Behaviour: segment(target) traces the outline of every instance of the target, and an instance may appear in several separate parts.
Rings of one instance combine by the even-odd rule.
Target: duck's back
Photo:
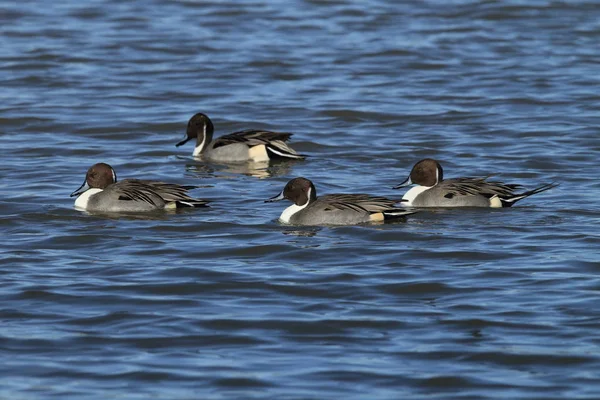
[[[292,135],[291,133],[269,131],[250,129],[222,136],[212,141],[202,153],[203,157],[209,160],[225,162],[242,162],[246,161],[263,162],[268,161],[274,157],[297,159],[305,158],[289,147],[286,143]]]
[[[306,207],[295,214],[290,219],[290,223],[294,224],[315,225],[350,225],[371,222],[371,213],[380,212],[394,208],[395,201],[386,198],[361,194],[330,194],[318,198]]]
[[[153,191],[148,189],[147,185],[139,181],[131,180],[124,180],[110,185],[100,192],[89,197],[86,209],[91,211],[112,212],[144,212],[162,209],[165,207],[165,202],[160,195]]]
[[[436,185],[419,193],[412,201],[412,206],[419,207],[491,207],[493,203],[493,198],[499,196],[510,196],[518,185],[508,185],[495,182],[488,182],[483,178],[456,178],[442,181]]]

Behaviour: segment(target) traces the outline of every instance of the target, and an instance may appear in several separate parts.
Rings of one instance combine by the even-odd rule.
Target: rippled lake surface
[[[250,2],[137,1],[1,2],[0,225],[0,346],[1,398],[172,399],[401,399],[595,399],[600,398],[600,184],[598,180],[600,148],[600,9],[596,1],[258,1]],[[542,183],[559,182],[561,186],[501,210],[458,210],[423,212],[397,224],[346,227],[289,227],[276,222],[284,203],[264,204],[263,200],[278,193],[289,179],[300,175],[313,179],[319,193],[360,192],[400,197],[391,187],[405,179],[413,163],[428,156],[442,161],[446,177],[489,175],[530,188]],[[132,217],[90,215],[73,209],[70,193],[79,187],[89,166],[100,161],[112,164],[120,178],[137,177],[201,186],[193,194],[213,201],[210,209]],[[208,164],[191,157],[192,146],[174,147],[184,134],[188,118],[200,110],[212,117],[218,135],[251,127],[294,132],[292,147],[311,156],[304,162],[276,163],[260,168]]]

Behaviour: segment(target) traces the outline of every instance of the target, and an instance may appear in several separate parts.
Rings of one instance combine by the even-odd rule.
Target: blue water
[[[120,399],[401,399],[600,399],[600,269],[599,96],[600,10],[595,1],[473,1],[259,2],[40,2],[0,3],[0,178],[0,398]],[[531,188],[554,181],[561,185],[503,210],[456,210],[421,212],[400,223],[335,228],[282,226],[276,220],[287,203],[263,204],[263,200],[279,193],[289,179],[304,175],[315,183],[318,193],[362,192],[398,198],[403,192],[390,189],[405,179],[414,163],[425,156],[440,159],[447,177],[486,176]],[[130,217],[90,215],[74,209],[70,193],[81,185],[88,167],[97,162],[111,163],[120,178],[135,177],[200,186],[192,194],[212,200],[211,209]],[[192,145],[175,148],[192,114],[208,113],[219,135],[251,127],[293,132],[292,147],[311,156],[304,162],[276,163],[266,167],[214,165],[192,158]]]

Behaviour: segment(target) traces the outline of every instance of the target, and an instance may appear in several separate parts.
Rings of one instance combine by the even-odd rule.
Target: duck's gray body
[[[290,200],[293,204],[284,210],[279,219],[281,222],[294,225],[352,225],[373,222],[381,222],[415,213],[395,206],[398,201],[383,197],[364,194],[331,194],[319,197],[316,196],[316,189],[311,181],[305,178],[299,177],[289,181],[282,192],[266,201],[279,201],[285,199]]]
[[[382,211],[390,212],[394,210],[398,213],[404,211],[408,214],[412,213],[395,207],[395,201],[381,197],[370,196],[365,194],[329,194],[331,195],[320,196],[316,200],[312,201],[304,208],[291,215],[288,223],[299,225],[349,225],[373,222],[376,221],[383,221]]]
[[[484,178],[458,178],[443,180],[443,167],[434,159],[424,159],[415,164],[408,178],[395,188],[399,188],[411,185],[417,185],[406,192],[403,198],[406,206],[417,207],[491,207],[495,208],[510,207],[518,201],[529,196],[551,189],[558,185],[553,183],[542,185],[532,190],[519,193],[514,192],[523,188],[519,184],[507,184],[495,181],[488,181]]]
[[[209,161],[224,163],[259,162],[267,162],[272,159],[293,159],[300,160],[306,157],[299,154],[286,143],[292,135],[291,133],[270,131],[257,129],[249,129],[232,133],[213,139],[214,125],[208,116],[198,112],[189,120],[186,132],[186,137],[175,146],[180,146],[192,139],[197,139],[193,155]]]
[[[71,196],[78,196],[75,202],[75,207],[83,210],[103,212],[144,212],[185,207],[202,207],[207,205],[207,201],[190,197],[186,192],[194,186],[181,186],[181,185],[148,180],[128,179],[116,182],[116,174],[110,165],[103,163],[98,163],[91,167],[88,171],[84,182],[79,189],[72,193]]]
[[[181,205],[185,205],[189,207],[198,207],[206,204],[206,202],[197,200],[192,198],[186,194],[187,188],[178,185],[152,181],[145,181],[133,179],[126,179],[110,185],[103,189],[89,189],[90,193],[86,195],[87,191],[82,194],[77,200],[75,204],[78,207],[89,211],[110,212],[144,212],[168,209],[174,209]]]
[[[513,195],[513,191],[517,185],[506,185],[495,182],[488,182],[481,178],[459,178],[445,180],[419,193],[412,199],[410,199],[410,190],[403,198],[409,201],[410,205],[416,207],[502,207],[501,197],[505,196],[509,197]],[[413,190],[423,188],[416,186]]]
[[[185,194],[181,187],[177,185],[151,181],[144,181],[132,179],[125,179],[109,186],[97,193],[91,195],[88,200],[86,210],[92,211],[113,212],[144,212],[172,208],[176,208],[176,202],[181,201],[188,201],[193,200]]]
[[[225,147],[220,147],[214,148],[214,142],[212,142],[200,153],[202,158],[208,161],[219,162],[237,163],[249,161],[249,156],[250,148],[247,144],[239,143],[231,144]]]

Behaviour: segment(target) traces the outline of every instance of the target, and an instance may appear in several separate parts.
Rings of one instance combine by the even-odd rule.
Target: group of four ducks
[[[405,181],[393,188],[416,185],[405,193],[401,200],[394,200],[383,197],[364,194],[330,194],[318,197],[313,183],[308,179],[301,177],[290,180],[281,193],[265,201],[290,200],[293,204],[284,210],[280,217],[281,222],[297,225],[346,225],[385,221],[406,216],[415,212],[412,208],[425,207],[509,207],[524,198],[556,187],[554,183],[542,185],[532,190],[516,193],[522,186],[515,184],[506,184],[481,178],[459,178],[443,180],[443,167],[435,160],[428,158],[416,163]],[[77,196],[75,207],[83,210],[103,212],[144,212],[185,207],[206,207],[208,201],[191,197],[186,192],[194,187],[148,180],[128,179],[118,181],[114,169],[108,164],[98,163],[88,169],[83,185],[70,195]],[[214,125],[206,114],[198,113],[189,120],[185,139],[175,145],[180,146],[193,139],[197,139],[193,155],[208,161],[224,163],[264,162],[274,159],[305,159],[304,155],[299,154],[286,143],[293,134],[252,129],[236,132],[213,139]]]

